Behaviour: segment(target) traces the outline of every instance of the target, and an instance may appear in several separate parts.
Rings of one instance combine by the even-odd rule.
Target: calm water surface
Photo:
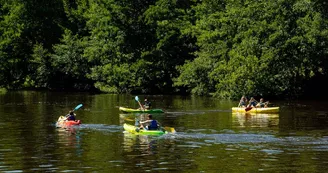
[[[178,133],[159,136],[142,136],[125,133],[122,127],[123,123],[135,124],[135,119],[143,117],[143,114],[121,114],[117,107],[122,106],[134,108],[139,107],[133,95],[112,95],[108,94],[94,95],[83,93],[70,93],[21,91],[8,93],[0,95],[0,172],[137,172],[261,172],[324,172],[328,170],[328,103],[311,101],[306,102],[296,101],[292,103],[285,101],[270,101],[276,106],[280,106],[281,110],[279,114],[236,114],[231,112],[231,107],[236,105],[239,101],[227,101],[210,98],[200,97],[165,96],[159,95],[146,97],[151,101],[154,108],[162,108],[166,113],[153,115],[164,126],[173,126]],[[84,106],[76,112],[78,117],[82,122],[81,127],[70,129],[57,129],[54,124],[60,115],[65,115],[81,102]],[[146,96],[138,95],[142,100]]]

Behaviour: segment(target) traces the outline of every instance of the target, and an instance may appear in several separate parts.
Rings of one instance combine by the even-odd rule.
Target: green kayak
[[[119,110],[125,113],[163,113],[165,112],[161,109],[146,109],[144,110],[140,109],[136,109],[121,107],[119,107]]]
[[[124,126],[124,130],[129,132],[130,133],[144,135],[162,135],[168,133],[167,131],[157,130],[151,130],[141,129],[138,127],[124,123],[123,128]]]

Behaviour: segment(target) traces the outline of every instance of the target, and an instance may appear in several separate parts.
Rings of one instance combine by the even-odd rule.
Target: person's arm
[[[141,121],[140,124],[142,124],[150,122],[152,120],[148,120],[144,121]]]
[[[147,120],[142,122],[141,120],[140,123],[140,128],[144,128],[144,124],[151,121],[152,120]]]
[[[269,101],[267,101],[264,103],[264,107],[268,107]]]
[[[68,114],[66,115],[65,116],[66,119],[64,120],[68,120],[68,119],[70,115]]]
[[[140,106],[139,110],[143,110],[144,111],[145,110],[145,106],[141,104],[140,105]]]

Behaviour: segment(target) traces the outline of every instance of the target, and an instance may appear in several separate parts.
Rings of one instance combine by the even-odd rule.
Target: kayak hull
[[[166,131],[158,130],[149,130],[141,129],[138,127],[124,123],[123,128],[124,126],[124,130],[130,133],[142,135],[162,135],[167,133]]]
[[[67,121],[65,116],[60,116],[57,121],[56,123],[56,127],[65,128],[73,126],[76,126],[81,124],[81,121],[79,120],[71,121]]]
[[[119,107],[119,110],[125,113],[163,113],[165,112],[161,109],[147,109],[143,110],[139,109],[135,109],[122,107]]]
[[[255,113],[278,113],[279,111],[279,107],[275,107],[261,108],[252,108],[251,110],[247,111],[245,111],[245,108],[241,107],[232,107],[232,112],[242,112],[246,113],[244,112]]]

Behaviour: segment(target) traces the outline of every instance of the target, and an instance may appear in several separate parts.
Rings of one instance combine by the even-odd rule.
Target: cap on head
[[[74,112],[72,111],[69,112],[70,115],[74,115]]]

